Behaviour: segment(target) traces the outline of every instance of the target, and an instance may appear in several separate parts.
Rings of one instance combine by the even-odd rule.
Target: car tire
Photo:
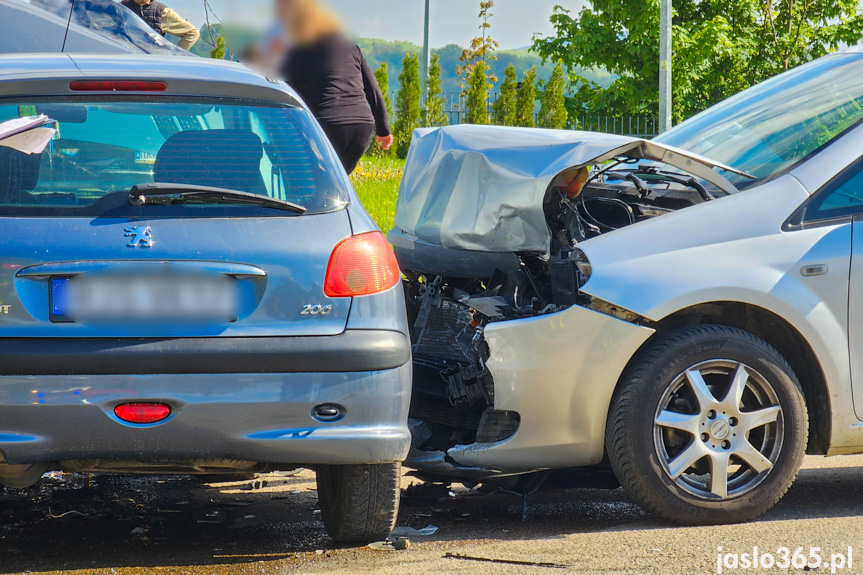
[[[399,463],[368,465],[326,465],[318,466],[316,473],[319,500],[323,522],[329,535],[338,543],[368,543],[386,539],[394,528],[398,512],[400,492],[401,467]]]
[[[787,491],[796,476],[804,457],[808,433],[808,418],[801,386],[790,366],[780,354],[762,339],[736,328],[710,325],[680,329],[662,336],[630,364],[613,399],[606,428],[606,448],[615,474],[633,499],[657,517],[677,523],[695,525],[735,523],[754,519],[775,505]]]

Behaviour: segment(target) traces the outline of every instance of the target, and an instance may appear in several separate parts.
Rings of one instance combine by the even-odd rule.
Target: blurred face
[[[288,22],[306,13],[316,5],[316,0],[276,0],[276,10],[278,18],[283,22]]]
[[[300,2],[300,0],[276,0],[276,14],[279,20],[283,22],[291,17],[295,11],[297,6]]]
[[[140,6],[146,6],[150,4],[151,2],[151,0],[134,0],[134,2]]]

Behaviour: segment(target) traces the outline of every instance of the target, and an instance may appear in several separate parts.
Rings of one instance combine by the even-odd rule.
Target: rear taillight
[[[149,424],[156,423],[165,419],[171,414],[171,410],[170,406],[159,403],[129,403],[116,406],[114,410],[115,415],[120,419],[126,422],[137,424]]]
[[[120,80],[79,80],[70,82],[70,90],[78,92],[112,92],[116,91],[127,92],[164,92],[167,88],[167,84],[162,81]]]
[[[327,297],[350,297],[368,295],[385,291],[395,286],[400,281],[400,273],[394,253],[381,232],[371,232],[350,237],[339,243],[335,248],[330,259],[325,279],[324,292]]]

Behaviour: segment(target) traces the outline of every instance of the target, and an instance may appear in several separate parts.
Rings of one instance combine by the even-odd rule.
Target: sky
[[[328,5],[338,13],[354,35],[369,38],[380,38],[388,40],[404,40],[422,44],[424,0],[327,0]],[[504,50],[529,46],[534,33],[550,34],[554,31],[548,19],[557,3],[578,12],[583,0],[495,0],[491,32]],[[478,25],[479,0],[431,0],[431,22],[430,43],[434,48],[453,43],[464,46],[479,32]],[[208,0],[215,13],[226,23],[239,23],[264,28],[272,21],[272,0]],[[204,0],[163,0],[182,16],[200,27],[204,22]]]

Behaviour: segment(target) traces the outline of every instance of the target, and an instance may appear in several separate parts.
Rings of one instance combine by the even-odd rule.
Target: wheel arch
[[[798,330],[789,322],[770,310],[748,303],[728,301],[717,301],[698,304],[679,310],[651,325],[656,331],[631,358],[617,383],[615,394],[622,384],[631,367],[658,338],[676,329],[699,325],[723,325],[744,330],[762,339],[777,350],[788,362],[800,381],[806,403],[809,420],[808,454],[825,455],[829,451],[831,436],[831,414],[830,397],[823,369],[812,347]]]

